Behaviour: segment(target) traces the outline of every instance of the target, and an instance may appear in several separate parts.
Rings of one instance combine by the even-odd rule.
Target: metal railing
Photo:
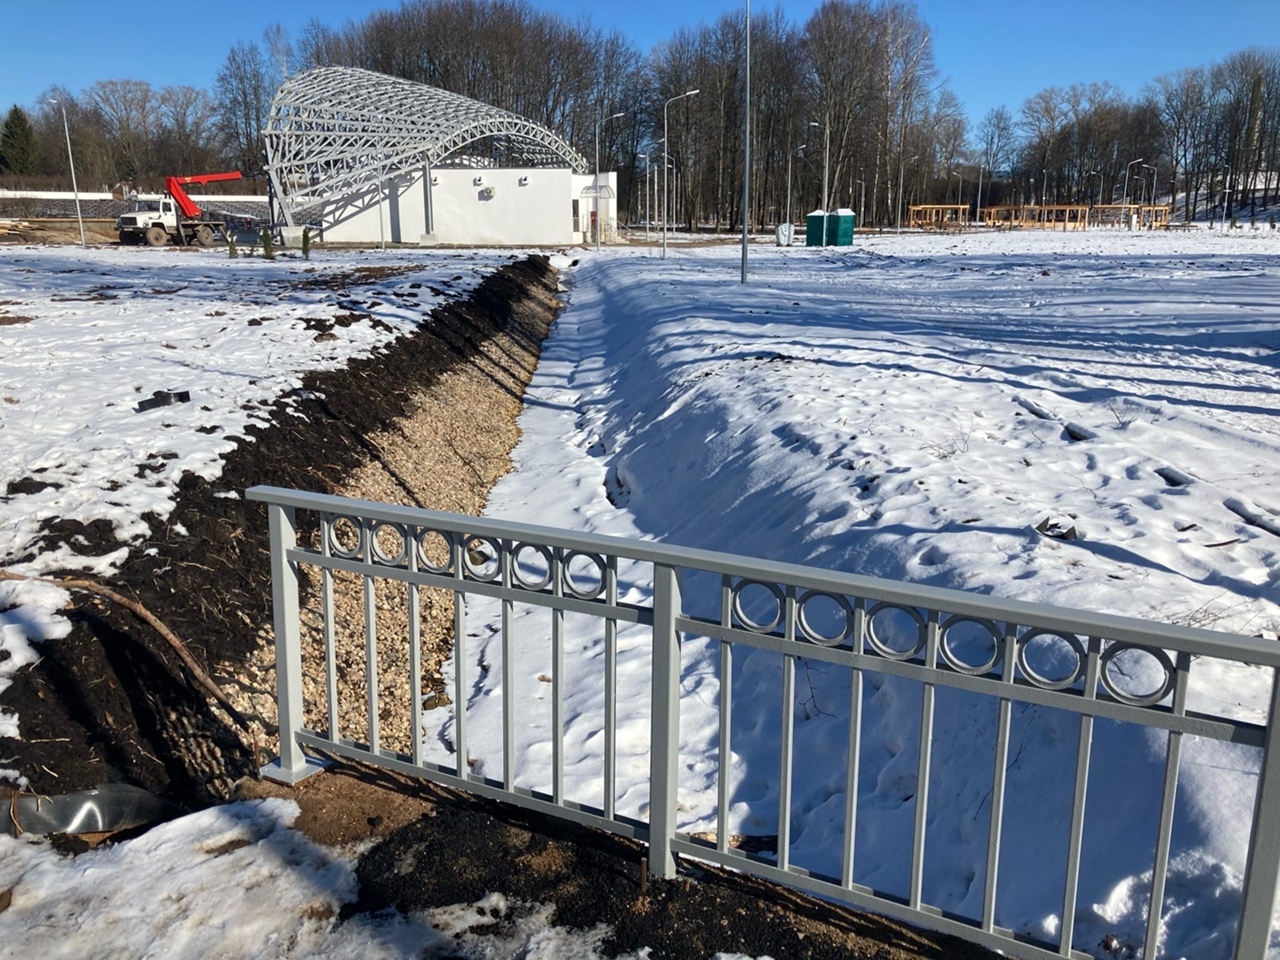
[[[1167,740],[1149,904],[1141,957],[1157,957],[1183,738],[1188,735],[1249,745],[1262,751],[1234,957],[1261,960],[1266,953],[1280,872],[1280,768],[1273,720],[1280,715],[1280,645],[1264,640],[1011,601],[743,557],[267,487],[254,487],[246,497],[267,504],[270,525],[281,755],[263,774],[293,783],[320,768],[304,749],[316,748],[647,841],[652,871],[665,878],[675,877],[677,853],[713,862],[1024,957],[1090,957],[1073,945],[1094,722],[1103,719],[1163,731]],[[676,792],[680,749],[681,644],[692,637],[711,638],[719,645],[719,758],[730,757],[734,651],[741,647],[771,650],[782,659],[777,843],[774,855],[735,850],[729,835],[729,762],[718,762],[714,840],[680,832]],[[995,924],[1011,720],[1014,703],[1056,708],[1079,717],[1058,942],[1046,942]],[[981,919],[948,914],[924,900],[925,845],[937,688],[988,696],[997,708]],[[865,674],[900,677],[920,684],[919,744],[908,894],[899,897],[854,881],[854,859]],[[848,670],[850,690],[840,875],[820,876],[790,862],[796,663],[818,662]],[[565,615],[598,618],[604,631],[603,783],[600,804],[575,803],[565,797]],[[552,747],[549,792],[517,786],[514,752],[517,718],[512,675],[512,614],[516,604],[549,609]],[[651,630],[652,689],[648,819],[615,810],[618,625]],[[503,775],[494,778],[470,770],[465,669],[467,596],[501,605]],[[437,764],[424,758],[418,590],[438,587],[453,593],[453,764]],[[376,581],[405,584],[410,662],[410,751],[380,746]],[[363,590],[367,724],[363,743],[341,736],[332,590],[334,575],[358,578]],[[1201,657],[1271,669],[1268,723],[1256,723],[1188,708],[1192,666]],[[304,566],[317,570],[325,654],[317,689],[327,691],[327,732],[304,724],[299,572]],[[1148,689],[1133,691],[1116,665],[1136,656],[1163,678]],[[707,589],[695,603],[681,595],[690,578],[717,585],[708,610]],[[1038,654],[1048,648],[1069,667],[1050,676]],[[627,594],[639,602],[619,600],[619,564],[625,565]],[[299,545],[297,511],[305,511],[308,545]]]

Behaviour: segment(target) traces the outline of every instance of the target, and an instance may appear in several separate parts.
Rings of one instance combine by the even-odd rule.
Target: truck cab
[[[177,224],[177,216],[174,201],[167,197],[157,201],[134,201],[132,211],[121,215],[116,221],[115,226],[120,235],[121,242],[125,244],[138,244],[144,241],[154,246],[163,245],[176,230]],[[154,229],[159,233],[148,233]]]

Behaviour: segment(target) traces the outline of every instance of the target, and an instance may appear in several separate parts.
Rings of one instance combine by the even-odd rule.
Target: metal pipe
[[[74,166],[74,162],[65,107],[59,100],[49,100],[48,102],[59,106],[64,120],[64,131],[67,147],[69,163],[81,242],[82,247],[86,247],[87,245]]]

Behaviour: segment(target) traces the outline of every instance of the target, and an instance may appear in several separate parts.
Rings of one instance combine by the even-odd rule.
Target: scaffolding
[[[517,115],[457,94],[366,70],[346,67],[323,67],[298,73],[284,82],[273,98],[264,134],[267,157],[266,169],[287,225],[294,226],[297,213],[314,203],[362,194],[400,176],[417,176],[434,167],[449,166],[483,169],[503,166],[520,167],[569,168],[582,175],[591,171],[587,160],[553,131]]]

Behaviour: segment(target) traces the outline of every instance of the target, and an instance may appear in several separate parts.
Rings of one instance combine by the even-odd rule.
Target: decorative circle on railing
[[[448,575],[453,573],[453,549],[454,541],[453,534],[447,532],[429,529],[418,531],[416,542],[419,568],[438,575]],[[443,562],[437,563],[432,560],[432,556],[444,556]]]
[[[522,542],[516,544],[512,551],[512,573],[516,584],[522,588],[533,591],[541,591],[550,584],[552,577],[552,554],[548,547],[538,544]],[[541,568],[541,578],[536,580],[527,579],[523,568],[531,563],[525,554],[532,553],[537,558],[532,565],[536,569]]]
[[[924,648],[927,638],[927,627],[925,619],[917,609],[883,601],[869,609],[867,620],[867,639],[876,652],[890,659],[904,661],[914,658]],[[905,614],[912,624],[904,630],[905,624],[891,627],[896,614]],[[913,640],[909,636],[913,631],[915,635]],[[877,620],[884,626],[878,626]],[[895,641],[901,645],[895,646]]]
[[[975,676],[986,674],[993,670],[1002,659],[1003,639],[1002,631],[993,621],[983,618],[961,615],[956,615],[947,619],[940,627],[940,650],[945,662],[958,672]],[[974,663],[962,655],[965,648],[975,646],[984,647],[989,643],[991,647],[991,655],[985,661]],[[970,627],[962,634],[956,629],[966,625]],[[953,629],[958,632],[953,636]]]
[[[571,550],[565,552],[562,558],[561,578],[563,589],[575,598],[583,600],[593,600],[598,598],[605,592],[606,578],[606,563],[600,555],[590,552]]]
[[[732,599],[731,606],[733,617],[742,628],[751,632],[766,634],[772,632],[781,621],[785,605],[784,593],[776,583],[744,579],[737,582],[732,589]],[[770,619],[758,621],[747,615],[744,609],[743,595],[745,591],[756,587],[761,588],[771,596],[773,603],[773,611]]]
[[[1020,636],[1017,645],[1017,664],[1024,676],[1035,686],[1050,690],[1062,690],[1073,686],[1085,671],[1086,651],[1079,638],[1072,634],[1043,629],[1034,629]],[[1028,648],[1039,638],[1055,638],[1067,644],[1075,659],[1074,667],[1066,676],[1056,679],[1046,677],[1033,668],[1028,661]]]
[[[1158,703],[1166,697],[1173,688],[1176,677],[1176,669],[1164,649],[1139,646],[1118,641],[1110,644],[1100,657],[1100,675],[1103,686],[1110,695],[1118,701],[1132,706],[1145,707]],[[1149,656],[1163,672],[1161,683],[1148,694],[1136,694],[1120,689],[1111,675],[1111,668],[1117,665],[1116,658],[1130,651]]]
[[[379,520],[372,523],[370,534],[373,559],[375,563],[391,566],[402,566],[407,562],[409,551],[408,544],[410,539],[406,528],[400,523]],[[394,534],[396,544],[395,553],[385,550],[383,541],[390,540]]]
[[[334,556],[346,559],[362,559],[367,532],[360,519],[328,513],[324,517],[324,524],[328,531],[329,552]]]
[[[483,582],[493,582],[499,580],[501,573],[501,551],[500,544],[487,537],[479,535],[469,535],[464,538],[462,556],[464,570],[471,578]]]
[[[797,620],[799,631],[804,638],[820,646],[835,647],[841,645],[850,635],[853,629],[854,613],[852,606],[845,597],[818,590],[810,590],[801,595],[797,603]],[[813,622],[820,619],[828,621],[834,626],[840,620],[839,629],[826,633]],[[816,608],[810,604],[822,604]]]

